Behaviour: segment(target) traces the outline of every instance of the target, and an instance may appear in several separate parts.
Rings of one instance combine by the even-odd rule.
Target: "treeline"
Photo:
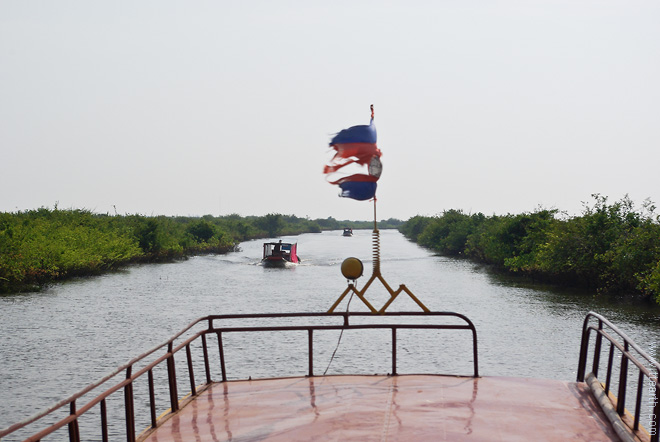
[[[270,214],[263,216],[242,217],[235,215],[220,217],[207,216],[199,217],[177,217],[132,215],[114,216],[93,213],[87,210],[59,210],[55,207],[14,213],[0,213],[0,293],[37,289],[45,283],[71,277],[102,273],[135,262],[149,262],[170,260],[203,253],[224,253],[234,248],[237,243],[250,239],[283,235],[293,235],[306,232],[319,232],[323,229],[318,222],[290,215]]]
[[[150,262],[167,261],[205,253],[225,253],[233,249],[240,242],[252,239],[341,229],[345,227],[358,228],[373,228],[373,221],[339,221],[332,218],[313,220],[292,215],[272,214],[242,217],[238,215],[190,217],[97,214],[85,209],[60,210],[56,207],[12,213],[0,213],[0,293],[34,290],[47,283],[71,277],[98,274],[136,262]],[[391,219],[379,222],[379,228],[396,228],[402,224],[401,220]]]
[[[374,226],[374,221],[359,221],[337,220],[332,217],[327,217],[329,218],[315,220],[321,228],[323,230],[340,230],[344,228],[361,229],[369,229],[373,230]],[[390,219],[378,221],[377,226],[378,229],[398,229],[403,223],[403,221],[391,217]]]
[[[466,257],[476,261],[491,264],[505,271],[524,275],[543,281],[590,288],[600,293],[635,295],[652,299],[660,304],[660,230],[659,217],[654,214],[655,207],[647,200],[638,211],[627,196],[611,205],[604,196],[595,193],[593,205],[585,205],[581,216],[569,217],[563,216],[556,210],[540,209],[530,213],[501,216],[486,216],[482,213],[466,214],[459,210],[447,210],[442,215],[432,217],[416,216],[405,222],[399,229],[408,238],[441,254]]]

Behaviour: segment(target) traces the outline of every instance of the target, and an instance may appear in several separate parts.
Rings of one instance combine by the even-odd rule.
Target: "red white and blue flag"
[[[331,148],[335,150],[334,156],[324,168],[323,172],[330,183],[340,186],[340,196],[360,200],[369,200],[375,198],[377,182],[382,172],[381,153],[377,146],[377,135],[374,123],[374,113],[372,104],[371,109],[371,119],[369,125],[359,125],[342,130],[333,137],[329,144]]]

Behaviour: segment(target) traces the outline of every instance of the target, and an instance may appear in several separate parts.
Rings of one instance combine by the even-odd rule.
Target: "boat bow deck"
[[[489,377],[476,378],[432,375],[402,375],[398,376],[333,376],[221,382],[214,384],[142,440],[152,442],[161,442],[187,440],[206,441],[241,440],[297,441],[318,440],[459,441],[463,440],[504,441],[532,440],[555,441],[615,441],[619,440],[586,384],[544,379]]]

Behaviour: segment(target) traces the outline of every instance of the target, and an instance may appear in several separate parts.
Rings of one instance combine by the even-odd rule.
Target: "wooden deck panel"
[[[619,440],[585,384],[542,379],[491,377],[476,378],[429,375],[405,375],[401,376],[340,376],[239,381],[215,384],[143,439],[150,442],[190,441],[303,441],[316,440],[403,441],[591,441],[614,441]]]

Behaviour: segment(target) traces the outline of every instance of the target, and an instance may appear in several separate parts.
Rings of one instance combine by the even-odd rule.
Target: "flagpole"
[[[377,227],[376,202],[376,197],[374,197],[374,229],[372,235],[372,239],[373,243],[372,247],[373,253],[373,270],[372,279],[376,277],[380,277],[380,244],[379,231]]]
[[[378,232],[377,225],[376,207],[376,203],[377,199],[374,193],[374,233]],[[371,121],[373,124],[374,116],[374,105],[372,104],[370,105],[371,117]]]
[[[395,299],[401,292],[405,292],[412,300],[418,304],[423,311],[429,312],[429,309],[420,301],[414,295],[405,285],[401,284],[397,290],[393,290],[385,280],[381,274],[380,265],[380,239],[377,221],[377,199],[375,195],[376,188],[375,183],[378,179],[382,170],[382,166],[379,160],[380,156],[380,152],[375,145],[376,138],[374,131],[373,145],[374,149],[374,154],[369,165],[369,175],[372,179],[373,187],[373,204],[374,226],[372,236],[372,245],[373,271],[371,276],[362,289],[358,291],[355,286],[355,279],[350,278],[352,274],[347,275],[344,271],[344,264],[342,264],[342,273],[350,281],[347,288],[340,296],[327,313],[332,313],[338,305],[351,290],[356,295],[361,299],[373,314],[383,314]],[[364,296],[371,284],[378,279],[390,295],[390,299],[382,306],[380,310],[376,310],[366,299]],[[374,108],[371,104],[371,122],[373,125],[374,113]],[[349,260],[356,260],[361,264],[356,258],[348,258],[345,262]],[[347,193],[350,198],[354,197]],[[374,163],[372,172],[372,162]],[[338,149],[336,145],[334,149]]]

